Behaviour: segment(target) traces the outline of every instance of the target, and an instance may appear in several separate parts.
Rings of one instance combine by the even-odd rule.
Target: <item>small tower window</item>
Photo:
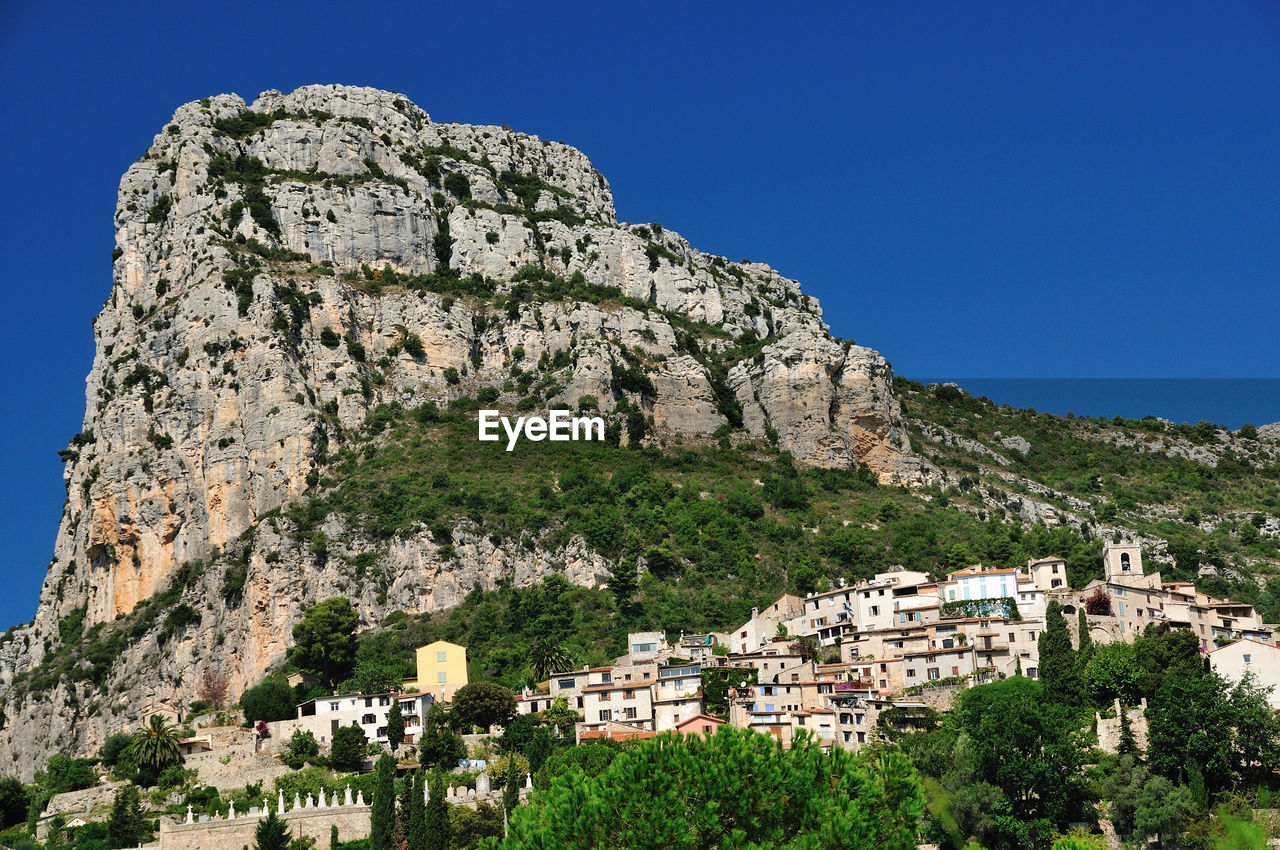
[[[1121,567],[1122,571],[1130,571],[1131,567],[1130,555],[1127,553],[1122,553],[1120,557],[1121,561]]]

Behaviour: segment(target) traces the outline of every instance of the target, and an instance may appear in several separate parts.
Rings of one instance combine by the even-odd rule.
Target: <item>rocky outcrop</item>
[[[370,622],[390,610],[431,611],[454,605],[474,586],[534,582],[553,569],[584,585],[608,574],[607,565],[578,540],[565,547],[505,547],[458,527],[447,555],[426,532],[378,548],[385,596],[353,581],[341,565],[375,545],[348,529],[325,526],[335,551],[321,561],[275,528],[275,514],[315,489],[317,463],[332,441],[360,426],[379,403],[443,402],[491,387],[501,405],[515,405],[529,388],[512,377],[536,374],[539,407],[576,406],[587,395],[608,415],[623,401],[644,413],[655,433],[707,438],[728,424],[789,451],[800,464],[845,468],[865,463],[885,481],[915,482],[920,475],[892,389],[892,371],[879,353],[831,339],[816,301],[768,266],[705,254],[662,225],[619,225],[608,183],[578,150],[500,127],[440,124],[398,94],[344,86],[308,86],[288,94],[267,91],[251,105],[231,94],[182,105],[120,182],[112,291],[94,325],[96,355],[87,383],[84,428],[66,452],[67,499],[35,622],[0,640],[0,690],[45,658],[70,620],[86,630],[114,621],[170,586],[180,565],[224,564],[246,534],[272,541],[247,555],[242,603],[221,605],[226,576],[212,569],[189,580],[182,593],[202,618],[198,629],[179,626],[162,642],[160,624],[123,650],[108,682],[63,679],[40,693],[1,693],[0,772],[31,773],[29,756],[52,747],[84,751],[151,705],[180,705],[198,671],[213,665],[231,676],[234,694],[280,659],[300,610],[320,597],[350,594]]]

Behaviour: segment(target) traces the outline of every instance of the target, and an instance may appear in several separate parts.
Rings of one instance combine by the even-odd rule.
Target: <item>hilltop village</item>
[[[1263,624],[1252,606],[1209,597],[1189,582],[1162,582],[1159,572],[1146,573],[1139,545],[1113,542],[1104,549],[1105,577],[1077,590],[1066,586],[1066,562],[1056,557],[1032,561],[1023,569],[990,569],[977,565],[950,573],[941,581],[911,570],[882,573],[867,581],[801,597],[788,593],[731,632],[669,637],[657,631],[629,634],[629,653],[608,666],[556,671],[538,690],[524,689],[515,702],[520,715],[536,714],[560,704],[582,716],[573,729],[576,740],[645,738],[661,732],[705,733],[726,724],[772,735],[786,745],[797,730],[808,730],[827,747],[859,748],[874,736],[881,714],[891,708],[898,719],[923,709],[946,710],[959,689],[1012,676],[1039,677],[1038,638],[1045,632],[1047,606],[1055,601],[1074,632],[1084,623],[1094,644],[1132,640],[1151,624],[1191,630],[1208,664],[1226,677],[1238,680],[1247,669],[1264,685],[1280,685],[1280,657],[1270,625]],[[456,689],[468,683],[464,647],[442,641],[417,650],[418,678],[405,681],[406,694],[350,694],[312,700],[298,707],[299,718],[270,724],[275,740],[303,728],[325,744],[339,727],[358,723],[372,741],[387,742],[386,716],[394,699],[406,718],[405,743],[412,744],[432,703],[448,703]]]
[[[273,811],[296,836],[361,843],[376,831],[374,765],[412,777],[419,766],[448,767],[448,780],[436,790],[466,829],[497,836],[498,812],[524,799],[554,746],[585,754],[600,743],[620,748],[664,733],[707,738],[726,726],[774,737],[785,750],[798,740],[827,752],[882,745],[916,729],[930,730],[968,688],[1017,677],[1033,681],[1041,676],[1041,639],[1057,616],[1075,644],[1131,643],[1139,636],[1184,629],[1193,636],[1202,664],[1230,683],[1248,679],[1269,691],[1271,709],[1279,709],[1280,649],[1251,606],[1207,596],[1186,582],[1167,582],[1145,569],[1140,546],[1116,541],[1104,547],[1104,577],[1078,589],[1067,586],[1062,558],[1033,559],[1022,569],[991,569],[976,565],[949,573],[941,581],[911,570],[886,571],[867,581],[801,597],[789,593],[727,633],[669,636],[657,631],[628,634],[629,652],[610,665],[572,669],[554,662],[541,686],[514,694],[494,683],[472,681],[465,646],[439,640],[416,650],[416,674],[391,691],[314,696],[292,707],[289,718],[261,720],[264,710],[245,695],[244,705],[220,712],[205,704],[157,707],[143,729],[185,730],[168,771],[179,775],[155,832],[139,831],[163,850],[231,850],[254,843],[256,830]],[[108,793],[118,795],[110,817],[114,824],[120,786],[103,776],[100,784],[50,797],[32,817],[39,837],[52,843],[99,827]],[[1114,712],[1096,712],[1097,745],[1105,752],[1123,752],[1126,737],[1146,742],[1145,704],[1124,707],[1117,697]],[[307,688],[309,676],[295,673],[290,684]],[[433,792],[423,783],[424,805]]]

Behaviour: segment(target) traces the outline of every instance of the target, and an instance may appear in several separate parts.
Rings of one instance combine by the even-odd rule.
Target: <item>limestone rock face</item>
[[[608,574],[607,564],[584,545],[503,547],[459,527],[446,557],[427,532],[380,546],[340,527],[325,528],[335,546],[327,561],[289,542],[275,513],[314,490],[317,456],[339,432],[359,427],[378,403],[417,405],[497,388],[501,404],[513,405],[512,368],[538,372],[546,392],[539,404],[575,407],[587,395],[607,414],[624,398],[650,420],[653,435],[707,438],[737,415],[750,435],[775,440],[802,464],[840,468],[866,463],[886,481],[915,482],[920,475],[892,389],[891,367],[876,351],[832,340],[816,301],[768,266],[705,254],[662,225],[619,225],[608,183],[579,150],[501,127],[440,124],[399,94],[363,88],[311,85],[290,93],[265,92],[250,106],[233,94],[182,105],[120,182],[112,290],[94,326],[96,353],[87,382],[83,428],[66,453],[67,500],[35,621],[0,639],[0,772],[30,776],[47,751],[92,751],[106,734],[132,724],[149,708],[189,703],[198,673],[212,665],[230,676],[233,696],[281,659],[301,610],[326,596],[349,594],[370,624],[391,610],[431,611],[457,604],[473,586],[534,582],[553,571],[586,585]],[[122,649],[107,682],[75,677],[35,694],[10,687],[59,641],[59,625],[80,616],[85,632],[118,619],[168,587],[183,563],[227,562],[250,530],[270,537],[280,557],[268,564],[252,547],[239,604],[224,603],[226,576],[214,569],[190,578],[181,596],[202,617],[199,627],[154,628]],[[381,596],[343,574],[343,558],[376,549],[387,584]]]

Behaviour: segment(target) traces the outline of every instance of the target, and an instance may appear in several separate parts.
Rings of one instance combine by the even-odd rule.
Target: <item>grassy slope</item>
[[[1269,621],[1280,621],[1280,579],[1280,537],[1255,532],[1271,518],[1280,517],[1280,468],[1277,445],[1203,424],[1171,426],[1153,418],[1134,420],[1063,417],[999,405],[990,401],[899,379],[898,388],[907,417],[935,423],[997,451],[1014,462],[1005,470],[1090,503],[1092,519],[1169,541],[1168,552],[1178,559],[1177,569],[1164,569],[1171,576],[1194,580],[1201,565],[1217,566],[1225,577],[1198,579],[1203,590],[1247,599],[1260,606]],[[913,444],[941,452],[934,462],[957,475],[1008,489],[1010,485],[992,472],[998,466],[979,454],[927,441],[913,428]],[[1160,451],[1142,451],[1137,446],[1157,446],[1208,450],[1220,459],[1215,467]],[[999,440],[1016,434],[1032,444],[1025,456],[1001,445]],[[1246,574],[1259,576],[1270,588],[1237,578]]]

